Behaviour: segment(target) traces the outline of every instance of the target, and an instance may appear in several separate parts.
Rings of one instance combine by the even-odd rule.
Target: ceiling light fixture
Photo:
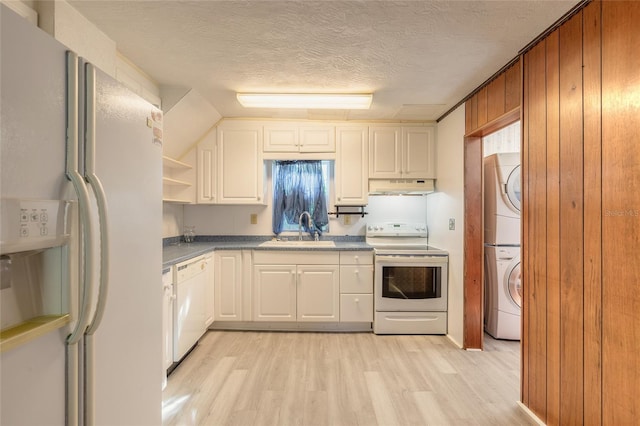
[[[237,93],[237,99],[243,107],[252,108],[288,108],[311,109],[369,109],[372,101],[372,94],[282,94],[260,93]]]

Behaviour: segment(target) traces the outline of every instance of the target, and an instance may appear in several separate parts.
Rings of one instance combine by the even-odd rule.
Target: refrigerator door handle
[[[94,262],[90,252],[94,239],[91,223],[90,204],[89,192],[84,180],[78,171],[78,156],[79,152],[78,129],[78,56],[74,53],[67,50],[67,127],[66,150],[66,176],[72,183],[78,197],[79,215],[83,238],[83,269],[82,280],[80,284],[80,304],[78,318],[74,329],[67,338],[67,345],[74,345],[81,339],[89,321],[93,289],[90,284],[94,269]]]
[[[109,278],[109,252],[108,229],[108,207],[105,192],[102,184],[95,172],[96,125],[95,121],[96,113],[96,95],[95,78],[96,74],[95,67],[89,63],[85,63],[85,116],[86,120],[85,141],[85,178],[93,189],[96,199],[98,209],[100,232],[100,279],[97,303],[93,318],[85,334],[92,335],[99,326],[103,316],[107,298]]]
[[[82,251],[80,263],[83,272],[79,284],[79,306],[78,318],[74,328],[68,336],[66,341],[67,345],[66,409],[67,425],[72,426],[78,425],[79,403],[79,360],[77,343],[83,336],[89,322],[91,304],[93,296],[93,288],[91,284],[94,268],[94,262],[91,252],[94,239],[91,220],[89,191],[83,178],[79,172],[78,109],[78,56],[74,53],[68,50],[66,54],[67,72],[67,98],[66,161],[65,174],[72,183],[78,198],[78,206],[82,240]]]

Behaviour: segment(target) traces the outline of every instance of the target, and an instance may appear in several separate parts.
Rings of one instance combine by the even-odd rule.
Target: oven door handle
[[[431,256],[399,255],[375,255],[375,261],[378,262],[403,263],[401,264],[425,264],[425,261],[428,265],[435,264],[439,264],[446,265],[447,261],[446,256]]]

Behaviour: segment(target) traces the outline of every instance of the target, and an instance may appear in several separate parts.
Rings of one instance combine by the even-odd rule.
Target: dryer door
[[[522,305],[522,293],[521,274],[521,270],[520,255],[514,257],[507,268],[505,274],[505,283],[507,287],[507,294],[509,294],[511,301],[520,309]]]
[[[516,212],[520,214],[521,208],[521,166],[517,165],[512,171],[509,176],[505,185],[505,192],[509,203],[509,207]]]

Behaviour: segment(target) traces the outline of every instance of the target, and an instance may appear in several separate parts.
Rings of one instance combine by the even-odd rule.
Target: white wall
[[[182,234],[184,227],[184,208],[182,204],[163,203],[163,232],[162,234],[163,238],[174,237]]]
[[[483,137],[482,141],[483,143],[483,156],[485,157],[495,153],[514,152],[520,152],[521,126],[520,121],[518,121],[498,131]]]
[[[449,280],[448,334],[451,339],[461,347],[463,342],[464,295],[463,290],[463,257],[464,240],[463,229],[464,207],[464,169],[463,152],[465,121],[465,112],[463,104],[438,124],[437,131],[438,136],[437,147],[437,171],[436,192],[428,196],[427,216],[430,234],[429,244],[449,251]],[[455,219],[455,230],[449,230],[449,218]]]

